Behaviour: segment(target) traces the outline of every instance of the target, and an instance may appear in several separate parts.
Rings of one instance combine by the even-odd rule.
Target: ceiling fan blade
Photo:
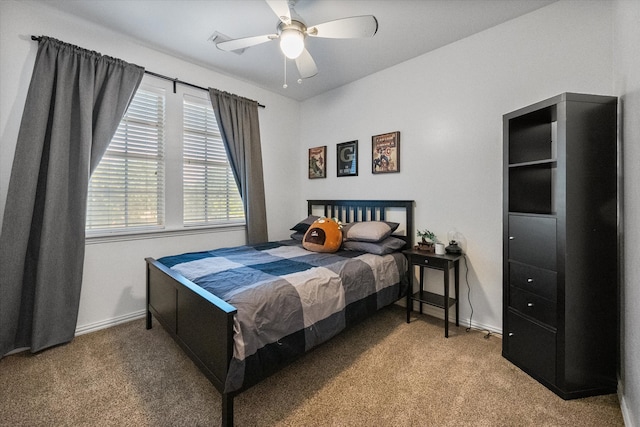
[[[291,24],[291,15],[288,3],[288,0],[266,0],[267,3],[276,15],[281,21],[287,25]]]
[[[220,49],[226,51],[232,51],[236,50],[243,49],[264,43],[272,40],[278,37],[277,33],[270,35],[265,35],[242,38],[225,41],[215,44]]]
[[[374,15],[367,15],[363,16],[356,16],[330,21],[307,28],[307,34],[314,37],[333,38],[359,38],[372,37],[376,34],[378,27],[378,22]]]
[[[318,72],[316,64],[312,57],[306,48],[305,48],[302,53],[295,61],[301,78],[309,78],[315,76]]]

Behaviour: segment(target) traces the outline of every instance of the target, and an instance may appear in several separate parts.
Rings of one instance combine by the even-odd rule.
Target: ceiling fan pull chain
[[[285,90],[288,86],[286,80],[286,60],[287,60],[286,56],[283,55],[284,61],[284,81],[283,88],[285,88]]]

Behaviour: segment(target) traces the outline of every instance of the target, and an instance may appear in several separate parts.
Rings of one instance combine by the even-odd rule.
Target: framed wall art
[[[337,144],[337,177],[348,176],[358,176],[358,140]]]
[[[400,171],[400,131],[372,136],[372,174],[389,173],[395,173]]]
[[[308,157],[309,171],[308,179],[326,178],[326,146],[322,146],[320,147],[310,148]]]

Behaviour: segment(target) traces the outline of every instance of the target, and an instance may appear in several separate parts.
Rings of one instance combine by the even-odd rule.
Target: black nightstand
[[[407,323],[410,323],[410,314],[413,309],[413,301],[418,301],[420,304],[420,313],[422,313],[422,304],[428,304],[444,309],[445,333],[445,337],[448,337],[449,315],[449,307],[455,304],[455,314],[456,326],[459,326],[459,307],[457,303],[459,291],[459,262],[463,255],[459,254],[456,255],[452,254],[438,255],[434,253],[415,250],[406,250],[402,252],[407,256],[409,263],[409,290],[407,293]],[[444,295],[437,294],[430,292],[424,290],[424,268],[436,269],[444,272]],[[414,273],[414,266],[420,267],[419,276],[420,285],[419,291],[414,293],[413,289]],[[449,293],[450,270],[454,267],[454,298],[449,297]]]

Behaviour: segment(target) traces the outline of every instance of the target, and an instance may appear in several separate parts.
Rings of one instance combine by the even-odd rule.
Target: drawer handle
[[[533,279],[532,278],[528,278],[527,281],[528,283],[532,283],[533,281]]]
[[[527,304],[528,307],[533,307],[534,305],[534,303],[530,302],[528,303]]]
[[[509,236],[509,240],[513,240],[516,238],[513,236]]]
[[[430,263],[429,262],[429,260],[425,259],[424,262],[426,264]]]
[[[515,333],[511,332],[507,335],[510,337],[514,336],[514,334]]]

